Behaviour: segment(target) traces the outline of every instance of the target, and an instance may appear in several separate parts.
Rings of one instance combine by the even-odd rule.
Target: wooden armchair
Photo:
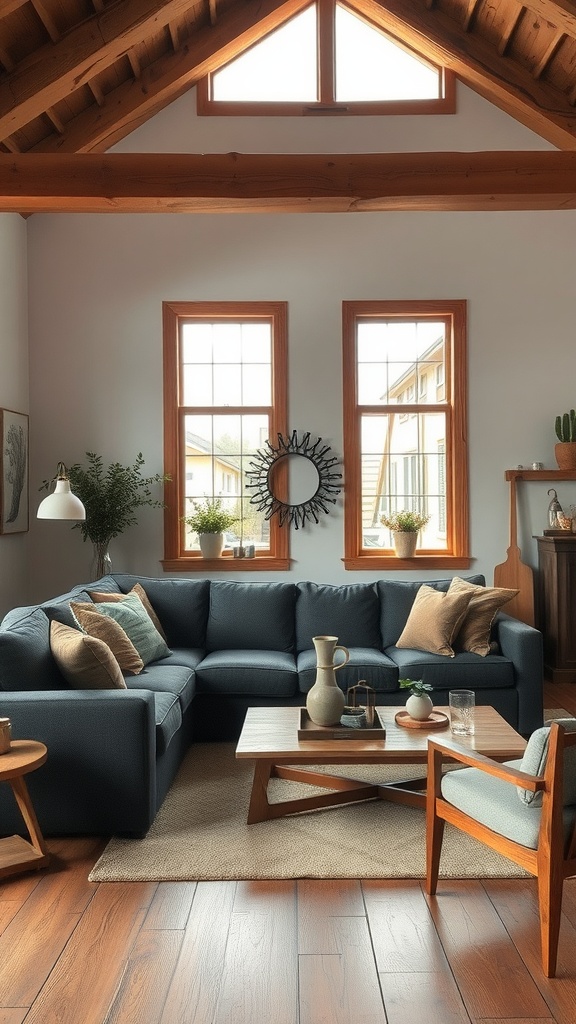
[[[512,860],[537,877],[543,972],[548,977],[555,977],[564,878],[576,874],[576,719],[564,719],[550,724],[532,734],[522,760],[502,764],[457,745],[445,745],[432,739],[428,743],[426,886],[430,896],[436,893],[444,826],[448,822]],[[469,768],[442,774],[443,760],[457,761]]]

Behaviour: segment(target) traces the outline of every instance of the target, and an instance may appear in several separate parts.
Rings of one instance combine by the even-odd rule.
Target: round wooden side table
[[[47,747],[42,743],[30,740],[12,740],[10,752],[0,755],[0,781],[9,783],[29,833],[30,843],[18,835],[0,839],[0,878],[23,871],[40,869],[48,863],[49,856],[23,776],[42,766],[47,758]]]

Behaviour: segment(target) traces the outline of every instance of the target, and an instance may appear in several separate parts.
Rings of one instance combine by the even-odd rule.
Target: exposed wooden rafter
[[[528,70],[519,64],[499,57],[495,48],[480,36],[466,31],[440,10],[429,12],[423,7],[416,7],[412,0],[355,0],[355,6],[361,11],[441,65],[448,67],[480,94],[556,146],[568,149],[576,149],[576,118],[567,98],[541,80],[534,79]]]
[[[261,155],[239,154],[194,155],[154,154],[70,155],[0,154],[0,210],[26,213],[38,211],[113,212],[353,212],[391,210],[487,210],[576,209],[576,152],[546,152],[435,153],[335,155]]]
[[[548,21],[556,27],[563,30],[571,35],[576,36],[576,6],[573,0],[522,0],[523,5],[532,11]]]

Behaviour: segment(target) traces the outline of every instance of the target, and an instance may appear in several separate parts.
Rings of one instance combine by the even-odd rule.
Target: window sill
[[[253,558],[235,558],[231,556],[224,555],[216,559],[206,559],[200,556],[181,557],[172,559],[165,559],[160,562],[165,572],[221,572],[288,571],[290,567],[290,560],[286,558],[281,558],[262,556],[257,556]]]
[[[441,569],[469,569],[472,559],[468,556],[438,555],[416,555],[412,558],[402,559],[392,553],[388,555],[381,554],[360,555],[343,559],[344,569],[349,570],[376,570],[385,569],[389,571],[400,570]]]

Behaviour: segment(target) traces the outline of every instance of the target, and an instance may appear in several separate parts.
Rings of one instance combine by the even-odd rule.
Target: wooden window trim
[[[182,320],[212,317],[220,319],[227,317],[231,320],[262,318],[273,323],[272,362],[273,406],[270,434],[287,433],[287,302],[163,302],[164,414],[164,459],[165,471],[172,478],[165,485],[164,540],[164,558],[161,563],[165,572],[199,572],[232,571],[236,572],[285,571],[290,568],[289,547],[289,530],[280,527],[276,515],[270,519],[270,555],[257,555],[253,558],[235,559],[230,552],[217,559],[204,559],[199,552],[184,552],[183,529],[180,518],[184,495],[185,475],[183,468],[183,454],[180,450],[179,355],[179,325]]]
[[[382,30],[387,36],[408,53],[424,61],[439,73],[442,95],[435,99],[337,102],[335,96],[336,71],[335,66],[335,7],[338,0],[315,0],[317,8],[318,86],[319,99],[316,103],[284,102],[213,100],[212,93],[212,72],[200,79],[196,84],[197,116],[268,116],[272,117],[293,116],[389,116],[456,114],[456,75],[450,69],[439,66],[425,55],[417,51],[387,29],[365,18],[368,23]],[[363,18],[362,14],[352,6],[343,3],[355,16]],[[305,4],[295,13],[291,14],[287,21],[306,8]]]
[[[344,565],[347,570],[464,569],[470,567],[469,538],[467,428],[467,369],[466,300],[394,301],[343,301],[343,418],[346,485],[344,503],[345,531],[345,547]],[[367,411],[384,412],[381,406],[357,406],[356,325],[360,317],[405,317],[429,316],[443,320],[448,324],[446,353],[447,373],[451,386],[448,398],[446,451],[453,454],[446,467],[447,501],[447,551],[435,552],[425,549],[410,559],[400,559],[391,551],[375,551],[361,547],[362,531],[361,510],[358,498],[361,492],[360,414]],[[438,411],[438,405],[402,405],[403,411]]]

